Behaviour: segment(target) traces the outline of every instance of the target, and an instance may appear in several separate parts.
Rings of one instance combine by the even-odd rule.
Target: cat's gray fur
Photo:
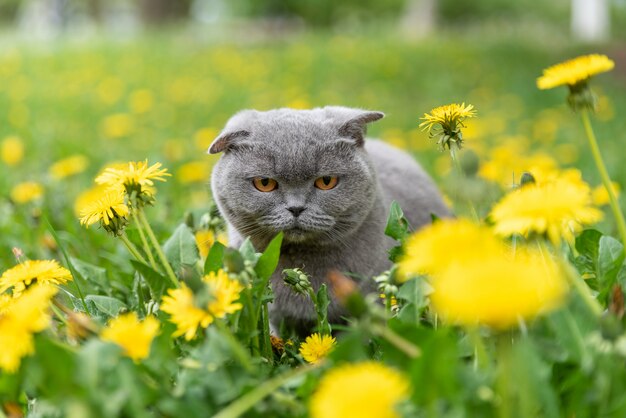
[[[333,106],[308,110],[280,109],[262,112],[253,110],[242,111],[233,116],[209,150],[210,154],[225,151],[212,173],[212,192],[221,212],[228,222],[230,246],[238,246],[247,235],[258,250],[262,250],[279,231],[285,232],[279,265],[271,280],[276,300],[270,305],[271,321],[275,328],[282,320],[295,327],[306,330],[314,323],[315,314],[311,303],[285,286],[281,278],[281,270],[298,267],[309,273],[315,290],[326,280],[327,272],[332,269],[356,273],[369,279],[390,267],[387,251],[395,243],[383,234],[390,205],[393,200],[399,203],[412,227],[416,229],[431,222],[431,213],[447,217],[448,211],[434,183],[411,156],[400,150],[377,140],[365,140],[366,125],[385,116],[379,112]],[[267,177],[277,180],[279,185],[275,191],[262,193],[253,187],[253,177]],[[337,176],[339,180],[335,189],[324,191],[314,187],[314,179],[327,175]],[[338,321],[344,313],[333,297],[328,313],[331,321]],[[374,291],[375,285],[369,280],[360,284],[367,291]],[[299,216],[294,216],[289,207],[305,208]]]

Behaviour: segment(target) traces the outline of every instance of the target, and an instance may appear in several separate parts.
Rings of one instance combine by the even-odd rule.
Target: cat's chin
[[[284,237],[284,241],[294,243],[300,243],[308,241],[315,238],[315,233],[306,230],[298,227],[293,227],[295,228],[291,228],[283,230]]]

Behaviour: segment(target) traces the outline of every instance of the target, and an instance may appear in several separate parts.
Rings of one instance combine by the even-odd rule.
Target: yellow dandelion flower
[[[87,168],[88,164],[88,159],[83,155],[74,155],[61,160],[56,162],[51,166],[49,170],[50,174],[54,179],[59,180],[78,174],[82,172]]]
[[[23,143],[19,137],[15,136],[9,136],[4,138],[0,144],[0,159],[6,164],[10,166],[14,166],[18,164],[22,161],[24,154],[24,147]]]
[[[228,239],[226,235],[222,233],[218,234],[216,238],[214,231],[209,230],[200,230],[195,233],[195,238],[200,254],[202,258],[206,258],[213,244],[217,241],[225,245],[228,243]]]
[[[60,285],[72,280],[72,276],[70,271],[61,266],[56,260],[27,260],[22,263],[4,272],[0,278],[0,293],[3,293],[9,289],[12,289],[13,295],[16,296],[20,295],[26,288],[35,283]]]
[[[599,206],[604,206],[610,204],[609,194],[607,189],[604,185],[600,185],[593,189],[592,194],[592,198],[594,205]],[[612,181],[611,186],[616,197],[619,197],[620,191],[620,187],[618,183]]]
[[[572,243],[575,234],[580,231],[583,225],[592,224],[602,219],[602,212],[592,206],[590,187],[579,178],[573,177],[569,174],[544,183],[531,184],[515,190],[507,195],[496,204],[492,210],[491,217],[495,224],[495,232],[502,236],[509,236],[515,234],[520,234],[526,237],[531,233],[544,234],[554,243],[559,243],[562,238]]]
[[[241,292],[243,290],[243,286],[239,281],[230,279],[228,275],[224,270],[221,269],[216,272],[212,272],[204,276],[203,280],[208,286],[211,298],[208,304],[208,310],[215,318],[222,318],[239,310],[243,307],[241,303],[237,303]]]
[[[612,70],[614,67],[614,62],[605,55],[595,54],[582,56],[554,65],[543,70],[543,75],[537,79],[537,85],[539,89],[550,89],[559,86],[565,85],[572,86],[585,81],[594,75]]]
[[[102,132],[105,137],[115,139],[127,136],[133,131],[134,127],[134,123],[132,118],[130,115],[121,113],[108,116],[102,122]]]
[[[186,340],[190,340],[195,337],[198,327],[206,328],[214,321],[214,317],[207,311],[198,307],[194,303],[194,296],[191,290],[183,283],[179,289],[168,289],[168,295],[163,297],[160,309],[171,316],[170,321],[176,325],[177,329],[173,335],[175,337],[184,335]]]
[[[76,216],[80,218],[80,214],[85,207],[92,202],[100,197],[103,193],[109,189],[107,186],[97,185],[79,194],[75,199],[73,208]]]
[[[430,113],[425,113],[421,119],[423,122],[418,126],[429,133],[431,138],[438,137],[437,143],[442,150],[447,149],[452,150],[452,146],[456,145],[457,148],[461,148],[463,143],[463,138],[461,128],[464,127],[463,122],[465,119],[474,117],[477,114],[472,104],[466,106],[465,103],[459,104],[454,103],[432,109]]]
[[[195,298],[193,293],[184,283],[180,289],[170,289],[162,301],[161,310],[171,315],[171,322],[177,325],[177,331],[172,335],[176,336],[185,335],[185,339],[190,340],[194,338],[199,327],[206,328],[217,318],[222,318],[243,308],[242,304],[237,302],[243,287],[238,281],[230,279],[225,271],[221,269],[203,277],[202,281],[207,285]]]
[[[468,325],[484,324],[497,328],[504,328],[516,325],[520,319],[529,319],[559,306],[562,302],[567,289],[565,281],[556,264],[548,256],[544,257],[540,253],[518,248],[514,257],[510,251],[508,257],[499,252],[493,254],[484,253],[462,264],[452,264],[446,269],[432,277],[430,282],[434,290],[430,296],[433,309],[446,320],[455,324]]]
[[[129,197],[137,196],[138,204],[152,203],[155,192],[154,185],[154,181],[166,181],[165,177],[170,176],[166,169],[160,168],[162,163],[156,163],[149,167],[147,160],[142,162],[129,162],[124,168],[119,165],[108,167],[95,179],[96,183],[102,185],[117,189],[123,189]]]
[[[333,369],[324,375],[320,381],[317,389],[311,398],[309,410],[312,418],[343,418],[348,417],[371,418],[399,418],[400,414],[396,410],[397,404],[409,397],[410,387],[408,379],[399,372],[379,363],[369,361],[360,363],[344,365]]]
[[[334,337],[327,335],[321,335],[317,332],[306,338],[305,342],[301,343],[299,351],[303,358],[310,363],[316,363],[328,355],[332,350],[336,344],[336,341]]]
[[[116,344],[123,348],[126,355],[135,361],[138,361],[148,357],[152,341],[158,333],[160,325],[158,320],[151,316],[146,317],[143,321],[139,321],[136,312],[130,312],[111,320],[101,334],[101,338],[105,341],[111,342]]]
[[[98,194],[95,193],[91,196],[91,200],[85,201],[83,206],[79,208],[80,223],[86,227],[99,222],[102,227],[107,231],[117,235],[122,232],[128,221],[129,209],[125,202],[123,192],[118,189],[104,189]]]
[[[19,367],[22,358],[34,352],[33,334],[44,330],[50,322],[50,318],[47,312],[51,298],[55,295],[56,291],[53,287],[46,285],[36,285],[28,289],[18,298],[4,299],[0,308],[0,357],[0,369],[8,373],[14,373]]]
[[[44,189],[42,185],[37,182],[29,181],[27,182],[23,182],[18,184],[13,187],[10,194],[11,198],[14,202],[20,204],[24,204],[36,200],[40,199],[44,193]]]
[[[489,228],[477,225],[466,219],[448,219],[438,221],[433,224],[423,228],[408,238],[405,244],[405,252],[399,263],[399,274],[401,278],[408,278],[417,274],[432,274],[446,269],[450,263],[455,262],[462,264],[470,261],[483,252],[495,252],[502,251],[501,243]]]

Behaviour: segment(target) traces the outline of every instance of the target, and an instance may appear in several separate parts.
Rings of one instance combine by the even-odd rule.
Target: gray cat
[[[441,217],[448,215],[448,210],[432,181],[410,155],[380,141],[365,139],[366,125],[382,118],[384,113],[334,106],[307,110],[280,109],[267,111],[244,110],[233,116],[209,148],[209,154],[225,152],[213,169],[212,190],[219,209],[228,222],[230,245],[237,246],[248,236],[256,248],[262,250],[279,231],[285,232],[279,265],[271,281],[275,297],[270,307],[271,322],[275,329],[282,321],[303,333],[311,329],[316,316],[311,303],[282,284],[281,273],[282,269],[299,267],[308,273],[316,290],[326,280],[327,272],[333,269],[358,274],[369,279],[390,267],[387,251],[395,243],[383,234],[390,204],[394,200],[399,203],[412,227],[416,229],[431,222],[431,213]],[[332,296],[328,318],[337,323],[345,313]],[[367,293],[376,289],[372,280],[366,280],[359,284]]]

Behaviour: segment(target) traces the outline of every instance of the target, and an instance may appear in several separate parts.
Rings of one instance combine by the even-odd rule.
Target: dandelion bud
[[[521,177],[520,182],[520,187],[523,187],[527,185],[536,184],[536,180],[532,174],[528,172],[524,172]]]
[[[307,294],[312,291],[312,287],[309,279],[307,275],[300,269],[296,268],[297,269],[287,269],[283,270],[283,281],[289,286],[297,293],[303,294]]]

